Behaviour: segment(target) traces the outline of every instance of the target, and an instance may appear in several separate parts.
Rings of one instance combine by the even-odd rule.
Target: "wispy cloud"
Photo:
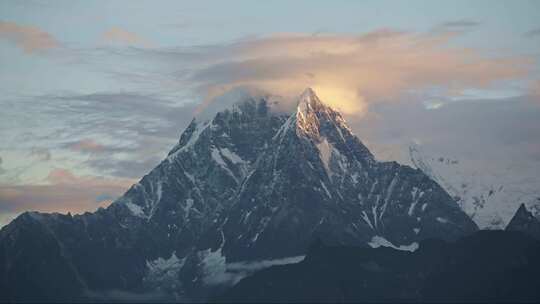
[[[278,259],[254,261],[243,261],[226,264],[225,266],[217,264],[218,265],[205,264],[206,267],[210,268],[208,272],[213,275],[202,277],[206,284],[213,285],[220,285],[231,286],[237,283],[242,279],[260,270],[274,266],[300,263],[306,256],[293,256],[291,257],[286,257]]]
[[[28,149],[34,161],[40,161],[40,164],[32,163],[30,170],[38,165],[41,173],[45,165],[43,161],[48,158],[48,168],[66,162],[78,164],[79,169],[90,170],[96,174],[125,178],[139,178],[162,160],[169,148],[177,142],[181,131],[192,120],[197,104],[162,96],[133,92],[117,93],[73,94],[44,95],[26,98],[17,102],[25,107],[20,110],[25,115],[21,117],[31,116],[35,118],[36,124],[30,125],[24,141],[20,140],[21,136],[15,136],[3,129],[5,140],[0,146]],[[22,132],[17,124],[17,129],[12,132]],[[62,122],[59,126],[49,122]],[[25,147],[25,143],[32,144]],[[54,158],[50,151],[54,151]]]
[[[2,164],[3,160],[1,156],[0,159],[0,175],[2,175],[5,171],[5,169],[3,169]]]
[[[96,142],[95,140],[91,139],[82,139],[68,144],[68,147],[73,150],[78,152],[93,153],[97,153],[101,152],[105,150],[105,146]]]
[[[109,43],[120,45],[133,45],[148,46],[150,45],[149,41],[138,34],[119,27],[112,27],[103,33],[102,36],[103,40]]]
[[[17,213],[29,210],[48,212],[72,212],[79,213],[87,211],[95,211],[98,207],[108,205],[112,199],[121,195],[135,181],[130,179],[109,179],[93,176],[77,176],[70,171],[65,169],[53,169],[45,180],[49,184],[35,185],[0,185],[0,213]]]
[[[450,47],[449,43],[456,33],[436,33],[418,34],[384,29],[360,35],[297,35],[289,34],[241,40],[228,44],[207,46],[189,49],[139,50],[144,56],[169,63],[170,73],[182,83],[193,86],[208,96],[213,96],[235,86],[244,85],[260,87],[281,95],[295,95],[308,86],[314,87],[320,95],[332,105],[348,113],[363,113],[369,103],[397,100],[405,93],[415,90],[436,88],[451,95],[466,89],[486,87],[501,80],[518,79],[526,76],[531,59],[522,57],[488,57],[469,49]]]
[[[536,80],[532,82],[529,88],[529,92],[534,101],[540,103],[540,80]]]
[[[459,32],[464,31],[471,30],[481,25],[480,22],[469,19],[458,19],[460,20],[456,20],[445,22],[441,24],[436,27],[436,30],[441,31],[455,31]]]
[[[446,103],[442,100],[443,105],[437,108],[427,109],[424,102],[431,97],[427,96],[418,96],[407,103],[387,104],[374,105],[369,116],[361,120],[350,120],[351,126],[362,140],[381,158],[408,163],[408,146],[414,139],[445,155],[452,155],[462,160],[468,160],[481,173],[483,169],[506,170],[510,167],[520,167],[512,173],[517,176],[527,175],[523,172],[540,169],[540,150],[536,143],[540,142],[540,133],[532,131],[540,128],[540,122],[537,118],[540,114],[540,105],[531,101],[531,96],[514,97],[495,99],[480,99]]]
[[[29,154],[31,157],[35,157],[38,160],[44,162],[42,161],[47,161],[51,160],[51,152],[46,148],[32,147]]]
[[[529,31],[528,31],[523,35],[526,37],[532,38],[537,37],[539,37],[540,35],[540,28],[536,28],[534,29],[533,29]]]
[[[0,21],[0,38],[11,42],[21,48],[28,53],[32,53],[60,47],[61,43],[54,37],[50,34],[37,27],[31,26],[20,25],[14,22]]]

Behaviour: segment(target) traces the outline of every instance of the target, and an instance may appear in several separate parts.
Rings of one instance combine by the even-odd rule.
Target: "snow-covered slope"
[[[504,229],[518,209],[522,203],[537,216],[540,214],[540,178],[535,170],[510,170],[510,168],[501,168],[494,165],[480,170],[476,164],[470,164],[464,160],[442,155],[432,155],[425,152],[422,146],[413,143],[409,148],[410,158],[413,164],[442,186],[448,193],[452,195],[461,207],[476,223],[482,229]]]

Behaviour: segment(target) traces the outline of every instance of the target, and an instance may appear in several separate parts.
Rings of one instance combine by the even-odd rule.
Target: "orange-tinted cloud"
[[[533,81],[529,88],[531,97],[534,100],[532,101],[540,102],[540,80],[537,80]]]
[[[13,22],[0,21],[0,39],[5,39],[13,43],[24,50],[25,52],[29,53],[60,47],[61,45],[52,35],[36,27],[30,26],[23,26]]]
[[[75,151],[89,153],[96,153],[104,150],[105,146],[102,145],[96,142],[95,140],[91,139],[84,139],[75,142],[69,145],[69,148]]]
[[[189,79],[210,97],[232,87],[242,85],[259,87],[281,95],[298,95],[306,86],[314,87],[323,100],[348,114],[361,113],[371,103],[397,100],[402,94],[418,90],[435,88],[449,95],[457,94],[466,89],[487,87],[502,80],[524,77],[528,74],[527,64],[531,59],[518,57],[497,58],[485,56],[474,50],[449,46],[449,41],[458,34],[450,32],[433,32],[425,34],[417,34],[387,30],[381,30],[361,35],[280,35],[250,40],[243,40],[232,44],[205,48],[197,56],[190,52],[188,59],[206,66],[196,71]]]
[[[114,198],[123,194],[134,181],[130,179],[108,179],[92,176],[77,176],[68,170],[62,169],[56,169],[51,171],[49,175],[46,179],[47,184],[41,185],[0,185],[0,213],[17,213],[31,210],[45,212],[66,212],[79,213],[87,211],[95,211],[98,207],[108,205]]]
[[[53,185],[61,185],[59,184],[68,185],[78,185],[86,187],[99,187],[106,186],[116,188],[124,188],[131,184],[135,182],[133,179],[120,178],[114,179],[109,179],[101,177],[93,176],[80,176],[73,174],[70,170],[59,168],[50,171],[48,175],[45,179],[46,182]]]
[[[139,45],[148,46],[149,42],[144,38],[137,34],[118,27],[112,27],[106,31],[102,34],[102,38],[107,42],[115,44],[124,45]]]

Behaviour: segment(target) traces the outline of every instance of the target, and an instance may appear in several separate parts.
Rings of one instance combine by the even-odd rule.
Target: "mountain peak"
[[[301,95],[300,99],[310,98],[315,97],[315,98],[317,97],[315,92],[311,87],[307,87],[303,92]]]
[[[511,222],[514,221],[514,222],[519,221],[534,221],[535,218],[533,214],[529,211],[525,205],[523,202],[517,210],[513,218],[512,218]],[[509,222],[509,226],[511,226],[510,224]]]
[[[303,130],[303,133],[310,134],[318,134],[321,122],[320,121],[321,119],[328,120],[330,119],[329,112],[333,111],[323,104],[323,103],[317,96],[313,89],[308,87],[304,91],[300,96],[298,102],[296,113],[297,129]]]
[[[518,209],[516,213],[523,214],[528,214],[526,215],[530,214],[532,215],[531,211],[530,213],[523,202]]]
[[[325,107],[321,100],[318,97],[315,92],[312,88],[308,87],[304,91],[300,96],[298,101],[297,112],[301,113],[305,115],[310,111],[317,111]]]
[[[509,223],[506,228],[506,230],[513,231],[520,231],[525,233],[537,239],[540,239],[540,220],[535,217],[532,212],[531,212],[526,208],[525,204],[521,204],[514,216]]]

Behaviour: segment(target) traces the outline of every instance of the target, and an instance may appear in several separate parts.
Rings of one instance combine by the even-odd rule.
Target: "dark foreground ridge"
[[[419,249],[413,252],[400,251],[389,248],[365,248],[334,246],[325,246],[319,243],[312,246],[304,261],[294,264],[271,267],[244,279],[216,300],[220,302],[373,302],[509,302],[540,302],[540,243],[529,236],[519,232],[497,231],[481,231],[454,242],[447,242],[439,240],[426,240],[421,242]]]

